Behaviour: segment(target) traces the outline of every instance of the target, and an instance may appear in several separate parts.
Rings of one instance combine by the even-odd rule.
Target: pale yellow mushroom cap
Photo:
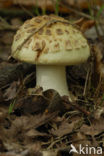
[[[12,56],[16,59],[20,60],[21,61],[28,62],[34,64],[44,64],[49,65],[47,64],[54,65],[72,65],[84,62],[87,60],[90,55],[90,49],[86,39],[85,38],[79,30],[78,30],[70,24],[68,23],[70,22],[61,17],[55,16],[49,16],[45,15],[43,16],[38,16],[26,21],[19,29],[14,37],[14,39],[12,47]]]

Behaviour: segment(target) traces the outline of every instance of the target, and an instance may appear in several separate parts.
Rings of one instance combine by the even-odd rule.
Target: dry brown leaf
[[[25,136],[29,138],[35,138],[36,136],[36,138],[40,136],[43,137],[48,137],[49,135],[45,133],[41,132],[38,131],[34,129],[30,129],[29,131],[25,133]]]
[[[11,138],[12,137],[18,139],[16,138],[20,137],[21,134],[23,139],[24,136],[26,132],[27,135],[29,131],[29,134],[33,128],[34,129],[38,128],[38,127],[43,125],[50,121],[51,120],[56,116],[56,113],[52,113],[54,114],[41,115],[41,114],[33,116],[31,115],[32,116],[27,116],[15,117],[17,118],[13,120],[11,124],[11,127],[5,131],[7,131],[7,136]],[[34,132],[35,134],[35,131]]]
[[[72,132],[73,132],[74,129],[76,124],[80,121],[78,120],[76,120],[71,123],[66,122],[68,121],[61,122],[63,123],[59,126],[60,127],[56,129],[52,129],[51,132],[52,134],[56,136],[61,137],[65,135],[70,134]]]
[[[22,147],[21,143],[23,143],[25,147],[26,146],[28,147],[26,148],[30,148],[27,146],[31,143],[31,146],[34,142],[33,140],[35,139],[35,143],[36,141],[43,142],[39,140],[40,136],[42,138],[48,139],[50,138],[50,134],[47,134],[47,130],[46,128],[46,133],[44,129],[40,133],[39,131],[35,129],[40,127],[38,126],[41,126],[47,123],[53,119],[56,115],[54,112],[53,114],[41,115],[42,114],[38,115],[32,116],[34,115],[29,116],[25,116],[17,117],[16,118],[11,120],[12,119],[7,118],[1,126],[3,127],[4,135],[2,138],[5,138],[4,143],[6,143],[6,148],[8,151],[12,151],[17,150],[19,153]],[[1,135],[3,136],[3,132],[1,131],[2,134]]]
[[[16,81],[12,82],[14,83],[11,83],[10,87],[6,89],[4,95],[3,96],[5,100],[6,101],[10,100],[16,97],[17,93],[17,85],[18,85]]]
[[[84,21],[81,26],[80,30],[83,32],[84,32],[88,29],[89,29],[95,25],[95,21],[93,20],[86,20],[88,21]]]
[[[56,0],[37,0],[39,1],[35,0],[28,0],[30,1],[26,0],[0,0],[0,7],[4,7],[2,8],[6,7],[10,7],[14,5],[18,5],[31,6],[35,6],[37,3],[38,1],[38,6],[42,8],[45,7],[47,7],[51,9],[52,11],[53,5],[54,2],[55,4]],[[64,0],[67,4],[74,7],[78,7],[79,9],[79,7],[83,9],[84,8],[88,8],[88,1],[86,0],[76,0],[78,1],[74,0]],[[96,0],[95,3],[96,5],[100,5],[102,4],[102,0]],[[64,11],[66,10],[64,9],[63,9]]]
[[[104,119],[102,118],[101,118],[98,120],[94,119],[91,125],[92,126],[85,125],[85,124],[81,127],[80,131],[84,133],[85,135],[89,135],[94,136],[99,134],[103,132],[104,132]]]
[[[80,130],[78,132],[73,134],[72,137],[72,139],[76,148],[77,146],[78,148],[79,144],[82,144],[84,147],[87,143],[87,145],[91,146],[92,144],[88,139],[85,134],[81,133]]]
[[[78,1],[74,0],[65,0],[63,1],[67,3],[67,5],[75,7],[84,9],[88,9],[89,8],[89,4],[88,0],[76,0]],[[101,5],[103,3],[102,0],[98,0],[94,1],[95,3],[95,5]]]
[[[61,111],[59,110],[64,111],[64,105],[63,105],[61,97],[57,91],[53,89],[49,89],[45,91],[44,90],[43,94],[46,99],[47,97],[48,103],[48,108],[47,108],[49,112],[52,112],[59,111]]]
[[[12,0],[0,0],[0,8],[7,8],[12,6],[13,2]]]
[[[47,110],[46,112],[49,112],[47,113],[52,112],[50,113],[58,111],[64,111],[64,105],[63,105],[61,97],[58,92],[52,89],[47,90],[42,93],[42,90],[33,89],[31,90],[36,92],[32,94],[34,95],[29,95],[25,97],[19,98],[16,102],[15,109],[22,109],[22,112],[26,114],[31,113],[40,113],[44,112],[46,110]],[[29,92],[31,92],[30,90]]]
[[[31,128],[37,128],[47,123],[57,116],[57,112],[53,113],[47,114],[42,114],[41,116],[41,114],[33,116],[31,116],[30,120],[28,122],[26,128],[25,126],[25,130],[29,130]]]
[[[16,109],[18,109],[23,110],[21,111],[25,114],[37,113],[41,113],[44,112],[44,111],[46,108],[48,104],[47,98],[46,100],[42,95],[31,95],[29,96],[28,96],[20,98],[16,101],[15,108]]]

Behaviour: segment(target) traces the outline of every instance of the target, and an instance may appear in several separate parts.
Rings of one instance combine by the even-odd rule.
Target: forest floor
[[[61,156],[92,155],[96,156],[99,155],[104,155],[104,86],[104,64],[104,20],[104,15],[100,12],[99,19],[95,17],[88,14],[88,10],[85,9],[85,11],[80,10],[78,15],[75,7],[71,13],[59,13],[59,15],[69,20],[81,30],[84,34],[87,39],[90,46],[91,51],[91,55],[87,62],[81,65],[69,66],[66,67],[67,79],[69,91],[72,96],[73,100],[71,103],[67,96],[60,96],[58,92],[51,89],[44,91],[40,88],[35,87],[36,82],[35,69],[35,65],[24,63],[14,60],[11,56],[11,48],[14,36],[18,28],[23,24],[25,20],[31,18],[30,11],[27,11],[27,9],[19,10],[19,13],[15,13],[16,15],[11,14],[14,10],[6,8],[6,13],[8,10],[8,16],[1,8],[0,25],[0,156]],[[69,152],[74,146],[77,150],[77,152]],[[81,147],[83,147],[82,153],[77,153]],[[31,93],[30,88],[35,88],[33,93]],[[90,153],[90,147],[93,147],[92,153]],[[48,11],[47,15],[53,13]],[[26,11],[26,15],[24,12]]]

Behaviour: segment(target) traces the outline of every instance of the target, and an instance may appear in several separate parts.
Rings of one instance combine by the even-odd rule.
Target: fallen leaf
[[[43,92],[44,97],[48,99],[48,108],[47,108],[49,112],[62,111],[64,111],[64,106],[62,102],[62,98],[61,97],[57,91],[53,89],[50,89]]]
[[[46,99],[41,95],[28,95],[28,96],[20,98],[16,101],[15,108],[15,109],[19,109],[22,110],[22,113],[27,114],[40,113],[44,112],[44,111],[48,105],[48,103],[47,99]]]
[[[5,102],[6,101],[10,100],[16,97],[17,93],[17,82],[15,81],[12,83],[11,83],[10,87],[6,89],[4,94],[3,97],[5,98]]]
[[[98,120],[95,119],[92,121],[90,126],[84,124],[81,128],[80,131],[84,133],[85,135],[89,135],[94,136],[99,134],[103,132],[104,132],[104,119],[102,118],[101,118]]]
[[[80,121],[78,120],[73,121],[72,123],[68,123],[67,121],[62,122],[61,124],[56,130],[54,129],[51,130],[51,133],[56,136],[61,137],[68,134],[72,133],[74,129],[76,124]]]
[[[84,21],[81,26],[80,30],[83,32],[84,32],[89,29],[95,25],[95,21],[93,20],[86,20],[88,21]]]
[[[35,138],[36,136],[36,138],[40,136],[43,137],[48,137],[49,135],[45,133],[42,133],[34,129],[30,129],[29,131],[25,133],[25,136],[31,138]]]

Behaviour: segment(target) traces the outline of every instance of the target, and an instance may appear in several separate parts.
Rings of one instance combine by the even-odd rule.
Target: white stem
[[[66,80],[66,75],[65,66],[61,66],[49,65],[37,65],[36,68],[36,85],[38,86],[42,86],[43,88],[43,90],[52,89],[56,89],[54,90],[58,91],[61,96],[65,95],[69,96],[69,93]]]

